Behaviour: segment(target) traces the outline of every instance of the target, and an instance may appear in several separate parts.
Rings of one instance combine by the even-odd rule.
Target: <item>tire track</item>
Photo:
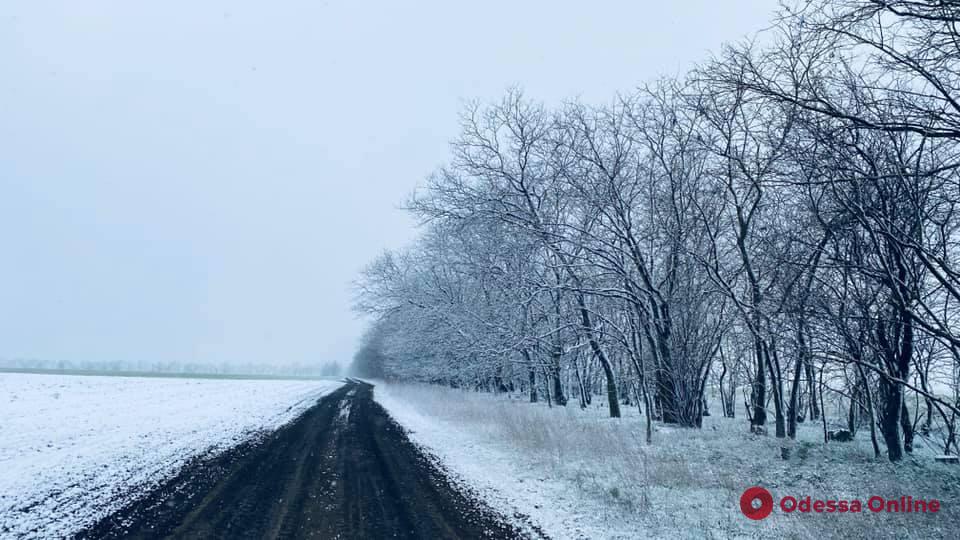
[[[368,538],[525,538],[520,531],[482,502],[459,489],[409,440],[401,427],[372,399],[373,386],[350,380],[345,386],[323,398],[299,418],[261,440],[248,442],[217,456],[188,464],[177,476],[135,502],[78,534],[76,538],[226,538],[341,539]]]

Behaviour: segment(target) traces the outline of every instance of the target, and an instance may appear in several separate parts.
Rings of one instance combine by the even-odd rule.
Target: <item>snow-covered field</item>
[[[505,515],[525,514],[553,539],[586,538],[957,538],[960,527],[960,467],[933,462],[934,451],[918,450],[902,464],[894,465],[884,459],[874,460],[867,433],[858,433],[856,442],[823,445],[820,424],[802,424],[788,460],[781,459],[781,442],[774,437],[750,435],[743,418],[704,417],[704,429],[694,430],[657,426],[652,445],[645,445],[642,419],[635,408],[625,406],[622,420],[606,419],[604,402],[582,411],[573,402],[566,408],[527,403],[522,396],[509,397],[417,385],[379,385],[375,388],[374,396],[410,433],[412,439],[439,458],[446,468]],[[752,485],[766,486],[777,499],[784,496],[865,500],[874,495],[895,498],[902,496],[941,500],[942,508],[938,514],[846,514],[784,513],[778,508],[763,521],[750,521],[739,511],[739,496]]]
[[[272,430],[294,419],[322,396],[340,386],[339,381],[293,380],[235,380],[111,377],[1,373],[0,378],[0,538],[32,537],[61,538],[118,508],[149,487],[171,476],[189,459],[209,452],[222,451],[267,430]]]

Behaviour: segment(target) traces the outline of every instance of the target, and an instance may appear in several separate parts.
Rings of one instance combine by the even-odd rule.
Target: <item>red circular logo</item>
[[[770,492],[762,487],[754,486],[745,490],[740,499],[740,507],[743,514],[748,518],[754,520],[760,520],[766,518],[773,511],[773,498]],[[759,501],[759,506],[754,505],[754,501]]]

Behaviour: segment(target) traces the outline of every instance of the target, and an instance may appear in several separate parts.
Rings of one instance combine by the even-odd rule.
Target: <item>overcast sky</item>
[[[350,312],[350,282],[364,264],[384,249],[401,247],[416,234],[412,223],[397,207],[422,179],[446,159],[462,99],[496,99],[508,85],[521,85],[529,97],[554,102],[574,97],[597,103],[663,75],[675,74],[728,41],[737,40],[765,26],[776,6],[774,0],[592,1],[375,2],[354,0],[254,2],[180,1],[133,2],[11,0],[0,8],[0,356],[76,361],[291,363],[349,361],[364,324]]]

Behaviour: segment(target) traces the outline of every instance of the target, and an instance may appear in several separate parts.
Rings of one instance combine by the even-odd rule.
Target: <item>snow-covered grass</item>
[[[867,433],[859,433],[857,442],[823,445],[820,425],[803,425],[786,461],[781,458],[781,442],[774,437],[750,435],[745,420],[707,417],[702,430],[657,426],[652,446],[644,443],[644,423],[635,408],[624,408],[625,419],[605,419],[605,407],[598,403],[584,411],[575,406],[549,408],[544,404],[529,404],[521,397],[497,396],[429,386],[380,384],[374,395],[409,432],[414,440],[438,456],[451,471],[505,513],[525,513],[552,538],[776,538],[956,538],[960,527],[960,467],[934,463],[931,457],[918,455],[898,465],[874,459]],[[785,514],[777,507],[769,518],[756,522],[746,519],[738,509],[741,492],[753,485],[765,486],[777,501],[783,496],[866,500],[875,495],[893,498],[903,495],[942,501],[942,510],[935,514],[801,514]]]
[[[116,509],[151,486],[175,474],[189,459],[211,452],[222,451],[259,434],[289,422],[342,383],[336,381],[175,379],[25,374],[4,373],[0,375],[0,537],[64,537]]]

